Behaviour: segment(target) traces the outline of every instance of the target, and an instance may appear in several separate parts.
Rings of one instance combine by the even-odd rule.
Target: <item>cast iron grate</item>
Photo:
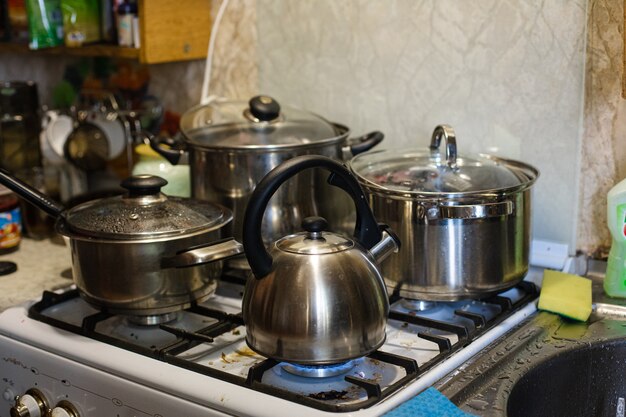
[[[426,332],[418,332],[417,337],[436,343],[440,353],[427,362],[418,366],[415,360],[386,352],[376,351],[368,355],[369,358],[404,369],[406,375],[390,385],[382,387],[374,381],[352,375],[345,376],[345,381],[358,387],[366,394],[366,399],[348,404],[334,403],[263,383],[263,374],[279,364],[274,359],[266,359],[252,366],[246,377],[236,375],[178,357],[181,353],[185,352],[202,343],[212,343],[215,337],[235,329],[244,324],[241,314],[230,314],[203,306],[193,305],[187,311],[214,319],[217,321],[197,331],[189,331],[165,324],[158,325],[160,329],[175,336],[176,340],[164,346],[146,347],[96,331],[98,323],[109,319],[114,315],[103,311],[84,317],[80,326],[72,324],[45,314],[46,309],[78,297],[78,290],[72,290],[61,294],[45,291],[40,301],[32,305],[29,311],[29,317],[58,328],[162,361],[221,380],[324,411],[337,412],[348,412],[370,407],[386,398],[410,382],[416,379],[458,350],[467,345],[494,326],[506,319],[520,308],[536,298],[538,293],[537,288],[532,284],[524,282],[516,286],[524,295],[514,302],[509,298],[497,296],[480,301],[500,306],[501,313],[492,318],[472,312],[456,310],[455,314],[470,319],[474,326],[437,320],[391,311],[389,319],[395,320],[458,335],[458,342],[452,343],[447,337]]]

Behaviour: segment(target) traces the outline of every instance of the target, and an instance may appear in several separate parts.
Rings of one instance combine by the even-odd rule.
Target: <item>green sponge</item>
[[[590,316],[592,309],[592,291],[591,280],[575,275],[560,272],[552,270],[544,270],[543,281],[538,306],[539,309],[549,311],[575,320],[586,321]]]

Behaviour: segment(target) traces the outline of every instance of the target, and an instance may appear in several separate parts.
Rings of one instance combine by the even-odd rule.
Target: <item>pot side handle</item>
[[[469,205],[444,205],[440,206],[436,217],[443,219],[481,219],[494,217],[507,216],[513,214],[514,210],[514,202],[507,200],[501,202]]]
[[[174,145],[180,146],[181,142],[175,140],[169,137],[165,137],[155,136],[143,131],[144,138],[149,144],[152,149],[162,156],[173,165],[178,165],[185,153],[185,149],[175,149]]]
[[[324,168],[332,173],[328,183],[339,187],[348,192],[354,201],[357,213],[357,218],[353,237],[368,250],[381,240],[382,234],[360,185],[344,165],[330,158],[317,155],[304,155],[290,159],[274,168],[259,182],[251,196],[245,211],[243,226],[243,244],[248,262],[255,276],[260,279],[271,272],[273,260],[271,256],[267,251],[262,239],[261,226],[265,210],[269,201],[279,187],[286,181],[298,173],[309,168]]]
[[[373,131],[357,138],[353,138],[349,139],[349,148],[352,155],[354,156],[367,151],[371,149],[383,141],[384,137],[383,133],[379,131]]]
[[[220,240],[207,245],[203,245],[188,249],[174,256],[162,258],[161,265],[162,269],[171,268],[178,268],[187,267],[224,260],[239,255],[243,253],[243,245],[232,238]]]

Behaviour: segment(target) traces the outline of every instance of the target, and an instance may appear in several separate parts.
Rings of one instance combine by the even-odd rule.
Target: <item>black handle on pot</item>
[[[315,155],[305,155],[292,158],[274,168],[259,182],[251,196],[245,212],[243,224],[243,244],[248,262],[255,276],[260,279],[270,273],[273,260],[264,245],[262,237],[261,228],[264,213],[269,201],[278,188],[286,181],[298,173],[309,168],[323,168],[331,172],[330,184],[338,186],[348,192],[354,201],[357,213],[357,217],[354,234],[355,239],[369,251],[383,237],[365,196],[359,184],[346,167],[331,158]]]
[[[150,147],[173,165],[177,165],[186,151],[184,148],[184,143],[169,137],[154,136],[144,131],[143,133],[149,142]],[[179,147],[183,145],[182,149],[175,149],[175,147]]]
[[[65,209],[61,204],[53,200],[33,187],[18,179],[9,172],[4,169],[0,168],[0,183],[13,191],[28,202],[41,209],[54,218],[59,218]]]
[[[350,143],[354,141],[356,143],[350,144],[350,148],[352,155],[356,155],[367,151],[371,149],[375,146],[379,144],[384,138],[384,134],[379,131],[373,131],[362,136],[358,138],[350,139]]]

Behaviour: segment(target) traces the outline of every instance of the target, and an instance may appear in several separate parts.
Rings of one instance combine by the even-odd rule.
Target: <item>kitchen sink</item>
[[[621,340],[616,342],[604,343],[594,343],[587,347],[575,349],[552,357],[537,364],[514,384],[507,402],[507,415],[513,417],[556,416],[561,415],[573,417],[578,416],[610,416],[623,415],[626,392],[626,341]],[[622,413],[617,413],[621,407]]]
[[[469,362],[437,383],[435,387],[462,409],[472,414],[483,416],[533,417],[538,416],[554,417],[599,416],[624,417],[626,393],[626,300],[610,299],[602,291],[603,263],[593,262],[587,276],[593,280],[593,292],[594,308],[591,317],[584,323],[573,321],[548,312],[536,313]]]

